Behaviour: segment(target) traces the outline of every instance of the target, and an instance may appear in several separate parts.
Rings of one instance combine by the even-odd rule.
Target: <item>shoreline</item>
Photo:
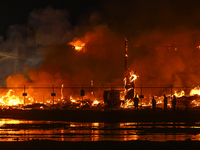
[[[192,149],[198,149],[200,146],[200,141],[192,141],[188,139],[184,141],[174,141],[160,142],[142,141],[138,140],[134,141],[107,141],[87,142],[66,142],[62,141],[44,140],[36,140],[26,141],[6,142],[0,142],[0,144],[1,148],[12,149],[21,149],[19,150],[28,149],[42,149],[40,150],[49,149],[63,149],[78,150],[82,149],[83,150],[87,149],[88,150],[92,149],[91,150],[95,149],[96,150],[100,150],[105,149],[103,150],[118,149],[135,149],[133,150],[146,149],[150,150],[153,149],[158,149],[167,150],[171,149],[175,150]]]
[[[200,121],[200,110],[179,110],[174,112],[170,110],[165,111],[163,110],[158,110],[154,111],[150,110],[132,110],[110,109],[103,109],[105,110],[99,109],[100,110],[94,109],[96,110],[90,109],[78,109],[60,110],[54,109],[56,110],[21,110],[15,109],[17,110],[0,110],[0,118],[10,118],[14,119],[31,120],[39,120],[60,121],[82,122],[109,122],[113,123],[132,122],[187,122],[191,123]]]

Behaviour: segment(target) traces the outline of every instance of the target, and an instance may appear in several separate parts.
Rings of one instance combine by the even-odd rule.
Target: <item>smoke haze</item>
[[[123,1],[113,1],[105,2],[102,9],[91,13],[89,17],[82,17],[76,26],[72,26],[69,21],[70,14],[67,10],[55,9],[50,6],[43,9],[36,9],[31,12],[29,16],[27,25],[14,25],[9,28],[7,42],[1,38],[1,48],[2,52],[15,53],[19,47],[26,47],[26,32],[27,27],[36,28],[36,44],[43,45],[42,50],[42,58],[38,60],[34,59],[35,63],[26,63],[20,66],[24,72],[15,73],[12,68],[13,58],[4,59],[0,59],[1,67],[1,83],[4,84],[7,77],[6,86],[41,85],[60,85],[63,83],[68,86],[83,85],[81,84],[89,85],[92,79],[96,85],[123,85],[124,67],[124,38],[128,37],[128,65],[131,70],[136,70],[139,77],[136,82],[136,86],[140,84],[150,86],[192,86],[200,84],[199,50],[200,40],[200,15],[199,6],[196,2],[178,1],[171,1],[167,0],[161,1],[149,1],[145,0],[137,1]],[[85,46],[81,52],[76,51],[67,44],[75,38],[85,42]],[[15,80],[20,79],[17,85]]]

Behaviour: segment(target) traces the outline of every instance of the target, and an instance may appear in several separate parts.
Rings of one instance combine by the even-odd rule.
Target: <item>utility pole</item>
[[[125,37],[125,76],[127,73],[128,69],[127,65],[128,53],[128,41]]]

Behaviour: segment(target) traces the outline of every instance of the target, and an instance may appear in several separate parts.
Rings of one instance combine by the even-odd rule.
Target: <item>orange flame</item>
[[[21,104],[25,103],[24,102],[23,98],[22,96],[18,96],[16,92],[14,90],[10,89],[5,95],[0,98],[0,104],[3,106],[15,106]],[[33,102],[33,98],[29,97],[28,96],[28,100],[31,102]]]
[[[135,72],[131,71],[130,72],[130,77],[129,78],[130,82],[132,82],[136,80],[138,76],[133,73]]]
[[[96,99],[95,99],[92,104],[92,106],[98,105],[100,102]]]
[[[198,94],[196,95],[200,95],[200,87],[199,86],[194,88],[190,91],[190,96],[192,96]]]
[[[82,50],[83,50],[83,48],[85,45],[85,43],[78,39],[76,39],[69,43],[69,44],[74,46],[74,49],[78,51],[78,52]]]
[[[183,90],[180,92],[174,91],[174,94],[176,97],[180,97],[185,96],[185,92]]]
[[[70,95],[70,100],[72,103],[76,103],[77,101],[71,96]]]

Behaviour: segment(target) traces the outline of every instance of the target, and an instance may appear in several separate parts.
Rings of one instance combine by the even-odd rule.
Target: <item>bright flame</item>
[[[95,99],[92,104],[92,106],[98,105],[100,102],[99,101]]]
[[[24,102],[18,98],[20,97],[14,95],[15,93],[11,88],[4,97],[3,95],[0,99],[0,103],[3,105],[13,106],[14,105],[21,104]]]
[[[76,100],[71,97],[73,96],[70,96],[70,100],[72,103],[76,103]]]
[[[126,72],[126,75],[124,79],[124,96],[120,94],[121,101],[122,100],[125,102],[122,102],[120,107],[125,108],[129,108],[133,106],[134,102],[133,103],[134,91],[134,83],[138,76],[131,70],[130,70]],[[127,95],[132,95],[132,98],[129,96],[129,98],[126,97]],[[131,94],[130,93],[131,91]]]
[[[63,93],[64,85],[63,83],[61,86],[61,100],[65,99],[64,98],[64,94],[63,96],[64,91]]]
[[[21,96],[16,95],[16,92],[14,90],[10,89],[7,93],[7,94],[1,97],[0,100],[0,105],[7,106],[15,106],[21,104],[25,103],[24,102],[23,97]],[[31,102],[33,101],[33,98],[28,97],[30,98],[27,99]]]
[[[185,92],[183,91],[179,92],[179,94],[176,90],[174,94],[176,97],[180,97],[185,96]]]
[[[83,48],[85,45],[86,44],[78,39],[75,39],[75,40],[69,43],[69,44],[74,46],[74,49],[78,51],[78,52],[82,50],[83,50]]]
[[[190,96],[192,96],[198,94],[196,95],[200,95],[200,87],[199,86],[194,88],[190,91]]]
[[[133,71],[130,71],[130,77],[129,78],[130,82],[132,82],[136,80],[137,79],[137,75],[135,75]]]

